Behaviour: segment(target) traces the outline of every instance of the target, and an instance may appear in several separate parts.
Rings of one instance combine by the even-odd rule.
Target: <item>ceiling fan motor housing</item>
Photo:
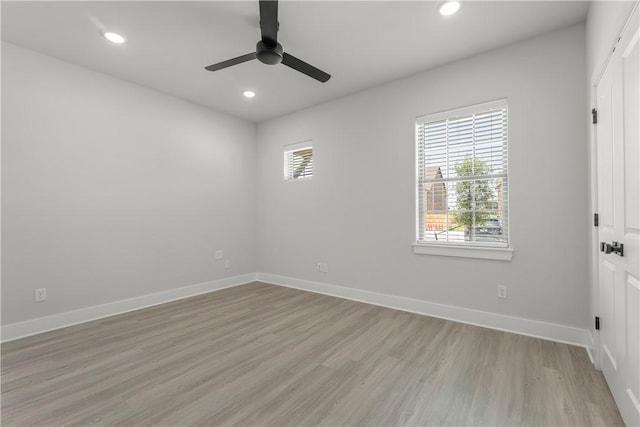
[[[255,52],[250,53],[205,67],[209,71],[217,71],[232,66],[257,59],[262,63],[269,65],[276,65],[281,63],[290,68],[306,75],[320,82],[324,83],[330,79],[331,75],[303,61],[288,53],[285,53],[281,44],[277,42],[277,34],[279,29],[278,16],[278,0],[259,0],[260,16],[260,24],[261,40],[257,42]]]
[[[257,59],[261,62],[265,64],[272,65],[278,64],[282,61],[283,57],[283,49],[280,43],[272,44],[267,44],[262,41],[259,41],[256,46],[256,53]]]

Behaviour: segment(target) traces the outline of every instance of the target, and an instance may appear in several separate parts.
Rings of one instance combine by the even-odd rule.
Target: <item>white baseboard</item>
[[[590,343],[588,330],[569,326],[504,315],[409,298],[322,283],[263,273],[257,273],[257,280],[262,282],[343,298],[366,303],[449,320],[553,341],[589,348]]]
[[[597,346],[595,337],[593,331],[587,329],[587,352],[590,359],[593,365],[598,369],[600,369],[598,359]]]
[[[1,342],[6,342],[49,331],[132,311],[197,295],[240,285],[251,282],[256,281],[256,273],[250,273],[179,288],[94,306],[10,324],[3,325],[1,329]]]
[[[281,276],[263,273],[251,273],[194,285],[94,306],[2,326],[0,342],[6,342],[45,332],[177,300],[197,295],[240,285],[258,280],[263,282],[347,299],[468,324],[580,346],[585,347],[593,361],[594,338],[588,330],[557,324],[504,315],[409,298]]]

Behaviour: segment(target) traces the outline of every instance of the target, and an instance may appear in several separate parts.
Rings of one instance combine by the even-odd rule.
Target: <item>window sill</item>
[[[413,245],[413,249],[416,254],[431,255],[455,257],[468,258],[484,259],[506,261],[511,261],[513,254],[513,248],[507,248],[473,247],[468,246],[446,245],[434,245],[414,243]]]
[[[308,181],[312,179],[312,176],[304,176],[306,177],[290,178],[284,178],[284,182],[291,182],[304,181]]]

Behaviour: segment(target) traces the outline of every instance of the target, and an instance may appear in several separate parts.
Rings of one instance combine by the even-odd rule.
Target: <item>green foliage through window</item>
[[[489,220],[492,215],[490,211],[494,209],[497,203],[496,198],[491,179],[479,179],[477,180],[470,180],[458,181],[455,186],[456,196],[456,205],[457,211],[453,214],[456,222],[465,227],[465,233],[472,238],[475,228],[484,225]],[[473,157],[467,157],[453,167],[458,177],[469,176],[487,175],[491,173],[491,169],[480,159]]]

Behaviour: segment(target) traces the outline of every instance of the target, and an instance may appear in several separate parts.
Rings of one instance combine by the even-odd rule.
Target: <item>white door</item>
[[[597,166],[599,227],[598,232],[602,250],[599,255],[599,300],[601,368],[627,426],[640,426],[640,172],[640,36],[638,12],[637,6],[597,87]],[[617,249],[613,242],[617,242],[622,250]]]

